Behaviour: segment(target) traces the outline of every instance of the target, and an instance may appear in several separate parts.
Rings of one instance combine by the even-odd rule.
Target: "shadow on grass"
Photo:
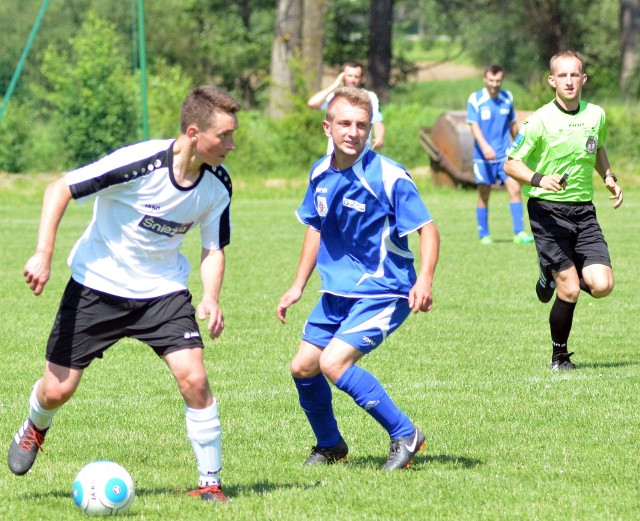
[[[640,362],[636,361],[630,362],[615,362],[593,363],[578,363],[578,369],[604,369],[619,368],[635,366],[640,364]]]
[[[442,454],[440,455],[418,455],[414,457],[414,466],[431,465],[438,465],[455,468],[474,468],[484,464],[485,462],[479,459],[460,456],[454,456]],[[350,457],[346,465],[360,466],[383,467],[386,462],[386,458],[376,457]]]
[[[309,490],[321,486],[320,482],[304,485],[288,483],[275,483],[262,482],[247,486],[242,486],[224,485],[223,490],[228,497],[233,498],[238,496],[245,495],[249,492],[260,495],[283,489],[292,489]],[[189,489],[164,488],[146,488],[142,487],[134,489],[137,497],[169,496],[173,495],[188,496]],[[35,500],[57,498],[72,498],[71,489],[59,490],[50,490],[43,492],[25,494],[21,499],[28,500]]]

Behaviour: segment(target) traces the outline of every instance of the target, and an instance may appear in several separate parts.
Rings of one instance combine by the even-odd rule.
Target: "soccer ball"
[[[134,484],[130,475],[123,467],[112,461],[101,460],[90,463],[80,470],[74,481],[72,489],[72,495],[74,502],[79,509],[90,516],[98,516],[117,515],[125,513],[129,510],[135,497]]]

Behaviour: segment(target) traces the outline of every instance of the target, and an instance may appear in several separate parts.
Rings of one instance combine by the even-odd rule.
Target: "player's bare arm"
[[[209,317],[207,328],[212,339],[218,338],[221,334],[224,328],[224,318],[218,302],[224,276],[225,262],[224,249],[214,250],[202,249],[200,270],[203,287],[203,297],[197,307],[198,319],[204,320]]]
[[[44,197],[40,220],[37,244],[35,253],[27,262],[23,270],[25,281],[36,296],[41,294],[50,276],[51,262],[54,250],[57,231],[68,204],[72,197],[68,184],[63,177],[48,185]]]
[[[522,161],[510,158],[507,158],[504,167],[505,173],[522,184],[531,185],[533,180],[535,182],[534,174],[537,174],[526,166]],[[548,175],[543,175],[539,182],[539,186],[549,191],[558,192],[564,190],[564,184],[560,182],[563,175],[556,173]]]
[[[308,226],[304,239],[298,267],[293,285],[281,297],[276,309],[276,313],[279,320],[284,324],[286,323],[286,312],[289,307],[299,301],[306,285],[315,268],[320,241],[320,232]]]
[[[613,207],[615,209],[619,208],[623,202],[623,192],[621,187],[617,183],[617,178],[611,169],[607,154],[603,146],[597,150],[596,159],[596,164],[595,166],[596,170],[603,179],[606,187],[612,194],[609,199],[615,201]]]
[[[420,268],[418,273],[416,282],[410,291],[408,304],[412,309],[414,314],[420,311],[427,312],[431,310],[433,305],[432,284],[439,255],[439,249],[440,239],[439,232],[434,222],[430,222],[418,230],[420,237]]]
[[[374,137],[372,141],[372,149],[375,151],[379,151],[383,147],[386,134],[386,130],[383,122],[380,121],[373,124],[373,133]]]
[[[341,72],[330,86],[318,92],[309,98],[307,105],[311,108],[315,109],[319,109],[329,94],[342,85],[344,76],[344,72]]]

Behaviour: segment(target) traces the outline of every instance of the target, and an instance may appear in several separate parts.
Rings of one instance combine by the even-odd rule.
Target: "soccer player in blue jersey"
[[[365,144],[371,127],[372,109],[369,96],[361,89],[344,87],[336,90],[328,108],[323,126],[326,134],[334,142],[334,153],[322,158],[312,167],[307,193],[297,212],[298,219],[307,226],[300,259],[294,282],[281,298],[276,309],[278,318],[285,324],[287,309],[299,300],[314,268],[318,269],[322,282],[322,296],[305,323],[300,348],[289,365],[301,402],[317,441],[304,465],[330,464],[346,459],[348,448],[333,413],[331,389],[328,380],[350,396],[389,433],[390,451],[384,468],[389,471],[410,466],[414,456],[425,444],[425,435],[392,400],[378,380],[369,372],[356,365],[361,358],[376,348],[411,314],[432,309],[432,283],[439,252],[439,233],[411,178],[401,165],[370,150]],[[412,254],[408,247],[408,235],[415,230],[420,236],[420,268],[416,275]]]
[[[199,87],[186,96],[181,109],[181,135],[176,139],[146,141],[120,149],[96,162],[73,171],[50,184],[45,193],[36,250],[24,267],[25,281],[36,296],[41,294],[49,278],[58,226],[70,201],[94,202],[93,218],[67,258],[72,272],[47,344],[44,376],[33,385],[27,419],[15,435],[8,452],[8,466],[16,476],[29,472],[58,409],[70,399],[79,385],[85,369],[121,338],[133,337],[147,344],[165,361],[184,399],[187,433],[196,457],[199,475],[199,488],[190,493],[207,501],[228,502],[218,478],[222,464],[220,423],[217,402],[211,391],[203,359],[203,343],[187,283],[190,265],[180,251],[184,235],[199,226],[202,245],[200,266],[203,294],[197,309],[198,318],[205,321],[211,339],[217,338],[224,329],[224,318],[218,302],[225,268],[224,248],[230,241],[230,220],[231,180],[221,162],[234,148],[233,135],[238,126],[237,113],[241,106],[227,93],[212,87]]]
[[[568,340],[572,328],[574,312],[582,289],[596,298],[605,298],[614,288],[614,279],[608,247],[597,219],[593,200],[593,186],[594,170],[598,173],[614,202],[613,209],[619,208],[623,202],[623,192],[611,167],[604,146],[607,134],[605,113],[603,108],[580,99],[583,86],[587,80],[583,57],[575,51],[563,51],[551,57],[548,81],[555,91],[555,98],[526,119],[519,134],[509,150],[505,169],[506,173],[523,184],[528,198],[528,213],[535,240],[541,272],[536,287],[537,297],[544,303],[549,302],[556,290],[556,298],[550,311],[549,320],[552,348],[551,371],[575,370],[576,366],[570,358],[574,353],[568,352]]]
[[[488,67],[483,74],[486,87],[471,94],[467,104],[467,121],[474,139],[473,170],[477,186],[478,196],[476,212],[479,239],[482,244],[488,245],[493,243],[489,225],[489,202],[492,186],[498,181],[504,184],[508,192],[510,201],[510,211],[513,224],[513,243],[531,243],[534,239],[524,231],[524,214],[520,184],[506,175],[503,168],[506,157],[506,151],[512,140],[518,134],[518,129],[512,93],[501,88],[505,72],[501,65],[495,64]]]

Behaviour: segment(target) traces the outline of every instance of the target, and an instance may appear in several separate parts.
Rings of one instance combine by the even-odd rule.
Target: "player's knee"
[[[40,404],[44,409],[51,410],[58,408],[67,402],[74,394],[76,387],[62,384],[54,385],[42,385],[41,394],[37,397]]]
[[[594,284],[591,288],[591,295],[595,298],[603,298],[608,296],[612,292],[614,285],[612,280],[610,283],[600,284]]]
[[[196,403],[203,407],[211,394],[208,379],[206,373],[203,371],[191,371],[181,377],[178,381],[179,388],[181,393],[188,403]]]
[[[318,370],[316,370],[305,363],[296,356],[290,363],[290,370],[292,377],[297,378],[305,378],[316,375]]]

